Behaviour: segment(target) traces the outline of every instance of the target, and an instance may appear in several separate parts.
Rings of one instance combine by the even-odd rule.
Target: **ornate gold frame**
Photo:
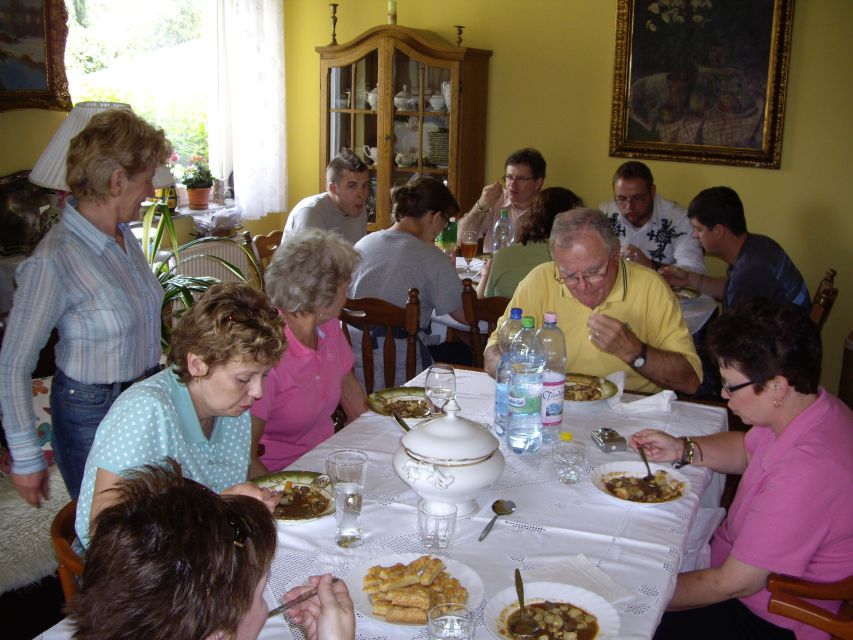
[[[705,123],[709,113],[718,120],[741,117],[721,111],[722,100],[713,106],[705,106],[700,96],[701,111],[691,112],[692,102],[681,112],[671,110],[663,115],[667,105],[660,107],[651,127],[647,127],[649,119],[642,120],[631,114],[633,104],[650,105],[651,101],[637,103],[641,82],[652,77],[635,78],[635,29],[648,29],[648,24],[637,25],[648,13],[640,14],[638,6],[642,1],[644,11],[654,0],[618,0],[615,61],[609,148],[611,156],[694,162],[778,169],[780,165],[783,127],[790,51],[794,0],[774,0],[770,27],[769,58],[765,91],[753,113],[756,124],[752,139],[760,138],[754,146],[707,144],[695,139],[686,142],[661,140],[659,123],[676,118],[687,123],[690,117],[694,128],[706,126],[695,122],[697,118]],[[662,66],[657,72],[659,88],[662,75],[668,83],[673,75],[664,73]],[[644,136],[632,137],[631,129],[639,126]],[[685,125],[684,136],[689,136],[693,130]],[[659,11],[661,2],[656,4]]]
[[[64,57],[67,34],[67,12],[63,0],[43,0],[44,43],[45,61],[44,65],[45,89],[22,90],[6,89],[0,76],[0,111],[27,108],[34,108],[69,111],[72,106],[65,70]],[[4,53],[0,44],[0,54]]]

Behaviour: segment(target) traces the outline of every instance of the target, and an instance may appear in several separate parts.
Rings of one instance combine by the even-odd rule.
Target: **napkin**
[[[619,371],[605,377],[618,387],[618,392],[613,396],[607,400],[609,406],[615,413],[637,413],[646,411],[663,412],[671,412],[672,401],[676,398],[676,394],[670,390],[665,390],[651,396],[646,397],[630,402],[622,402],[622,398],[624,390],[625,376],[625,371]]]
[[[540,581],[564,583],[579,587],[595,593],[612,603],[632,598],[634,593],[616,582],[594,564],[584,554],[579,554],[563,558],[557,563],[535,568],[525,573],[525,580],[529,582]]]

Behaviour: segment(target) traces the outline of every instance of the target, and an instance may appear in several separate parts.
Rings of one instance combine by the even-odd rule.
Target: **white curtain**
[[[284,0],[215,0],[217,8],[217,44],[218,70],[217,87],[210,110],[210,160],[214,174],[227,177],[233,170],[235,195],[246,219],[257,219],[271,212],[285,211],[286,205],[286,139],[285,116],[284,19]]]

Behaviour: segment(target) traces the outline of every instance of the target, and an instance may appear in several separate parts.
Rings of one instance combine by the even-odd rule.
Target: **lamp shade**
[[[69,191],[66,174],[66,162],[70,141],[87,126],[92,117],[96,114],[111,109],[119,108],[131,110],[130,105],[124,103],[106,102],[82,102],[75,105],[53,137],[35,165],[29,176],[29,181],[39,186],[61,191]]]

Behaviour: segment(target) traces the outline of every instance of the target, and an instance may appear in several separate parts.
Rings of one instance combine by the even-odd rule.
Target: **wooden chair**
[[[73,499],[59,511],[52,522],[50,533],[55,554],[59,563],[57,571],[61,584],[66,603],[79,591],[77,579],[83,576],[83,561],[71,546],[76,537],[74,525],[75,521],[77,501]]]
[[[496,329],[498,319],[502,316],[510,302],[510,298],[497,296],[482,298],[478,298],[475,288],[471,279],[465,278],[463,282],[462,302],[465,318],[470,327],[471,346],[474,360],[474,368],[484,368],[484,346],[479,327],[480,320],[486,322],[488,327],[488,336]]]
[[[831,634],[832,638],[842,640],[853,640],[853,575],[833,583],[819,583],[779,574],[769,574],[767,587],[771,595],[768,607],[769,612],[793,619]],[[819,600],[842,600],[842,605],[837,615],[809,602],[803,598]]]
[[[383,358],[384,384],[378,388],[393,387],[395,382],[396,358],[395,329],[404,332],[407,343],[406,350],[406,375],[407,381],[415,376],[418,351],[418,340],[420,305],[418,288],[410,288],[405,308],[399,307],[383,300],[371,298],[348,299],[340,314],[343,329],[348,341],[352,344],[348,327],[356,327],[362,331],[361,351],[364,380],[367,393],[373,393],[374,387],[373,337],[384,336]]]
[[[283,230],[277,230],[264,235],[258,235],[254,236],[253,241],[257,259],[262,272],[266,270],[272,256],[281,243],[283,238]]]
[[[853,409],[853,331],[851,331],[845,341],[838,391],[838,397]]]
[[[824,277],[819,284],[812,301],[810,316],[817,326],[818,330],[822,330],[836,299],[838,294],[838,290],[834,285],[834,279],[837,272],[833,269],[828,269]]]

